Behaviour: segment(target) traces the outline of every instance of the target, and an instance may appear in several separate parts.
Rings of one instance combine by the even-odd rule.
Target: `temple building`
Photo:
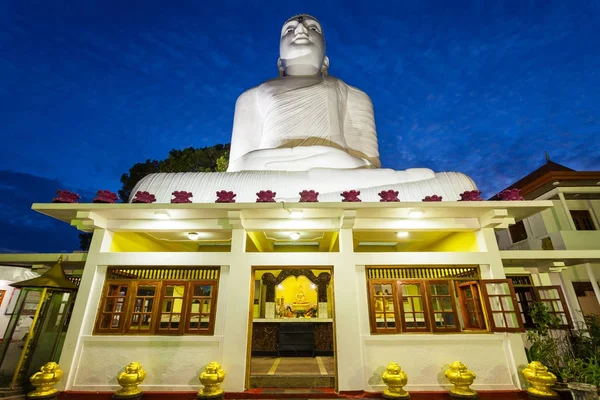
[[[578,309],[593,310],[586,297],[599,291],[594,276],[600,254],[599,241],[590,235],[581,251],[578,226],[598,228],[598,186],[571,191],[567,171],[542,171],[518,184],[528,200],[512,196],[482,202],[474,182],[464,174],[415,168],[399,171],[381,168],[373,107],[367,94],[329,75],[323,29],[314,16],[297,15],[284,22],[280,37],[279,76],[243,93],[236,103],[229,172],[219,173],[152,174],[140,181],[128,203],[38,203],[32,209],[94,235],[87,255],[65,254],[60,258],[66,272],[61,289],[77,293],[75,301],[58,310],[62,320],[54,349],[64,376],[60,386],[66,398],[109,398],[118,388],[116,377],[132,360],[141,363],[148,373],[142,387],[145,392],[191,393],[199,389],[198,373],[212,360],[221,364],[226,373],[225,392],[263,395],[261,388],[317,388],[331,393],[382,392],[386,387],[381,377],[387,363],[397,362],[408,375],[407,391],[443,392],[451,386],[442,372],[458,359],[478,375],[473,389],[514,394],[524,389],[520,368],[527,363],[523,333],[528,322],[526,310],[529,295],[548,302],[567,325]],[[593,287],[568,288],[585,275]],[[33,256],[0,255],[0,262]],[[13,384],[25,373],[12,370]],[[40,367],[23,355],[28,369]],[[598,181],[598,175],[570,174]],[[592,226],[581,212],[588,209]]]
[[[519,189],[525,200],[552,200],[553,207],[524,219],[517,219],[515,224],[497,233],[499,245],[506,273],[515,285],[520,306],[526,326],[533,324],[527,312],[530,301],[545,301],[562,319],[566,328],[582,322],[585,314],[600,314],[600,171],[576,171],[554,162],[547,157],[546,163],[512,185],[507,189]]]

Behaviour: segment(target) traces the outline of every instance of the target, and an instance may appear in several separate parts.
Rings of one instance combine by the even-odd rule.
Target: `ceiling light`
[[[560,181],[555,181],[552,183],[553,184],[551,185],[558,186],[560,185]]]
[[[303,211],[301,210],[293,210],[289,212],[291,218],[298,219],[303,217]]]
[[[312,289],[316,289],[317,286],[313,283],[311,283],[311,287]]]
[[[163,211],[158,211],[154,213],[154,217],[157,219],[165,220],[170,219],[170,215],[167,212]]]
[[[396,235],[399,238],[407,238],[409,236],[409,232],[403,231],[399,231],[401,232],[397,232]]]
[[[199,234],[196,232],[191,232],[187,234],[188,238],[191,240],[197,240],[199,238]]]
[[[282,284],[278,284],[277,287],[280,291],[281,290],[283,289],[283,285]]]
[[[423,212],[418,210],[414,210],[409,213],[409,218],[419,218],[423,216]]]
[[[300,237],[301,236],[299,232],[293,232],[289,234],[290,238],[293,240],[298,240]]]

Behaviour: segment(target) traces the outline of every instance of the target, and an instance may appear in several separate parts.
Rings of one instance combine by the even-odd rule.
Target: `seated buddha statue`
[[[258,190],[271,190],[277,193],[276,201],[298,201],[300,190],[314,190],[320,193],[319,201],[341,202],[340,192],[360,189],[362,201],[380,201],[378,193],[383,190],[398,190],[400,201],[420,201],[426,196],[436,194],[447,200],[457,200],[461,192],[477,189],[472,180],[461,173],[436,173],[426,168],[415,168],[399,171],[381,168],[373,106],[370,97],[362,91],[328,74],[329,59],[326,55],[323,29],[318,20],[310,15],[302,14],[288,19],[282,27],[279,44],[278,76],[242,93],[236,101],[228,170],[224,173],[185,173],[153,174],[144,178],[132,192],[147,191],[155,195],[158,203],[169,203],[173,190],[193,192],[193,202],[215,202],[215,191],[226,190],[235,192],[237,202],[254,202]]]
[[[306,294],[305,294],[303,285],[301,284],[300,284],[297,291],[296,296],[296,301],[294,301],[292,305],[292,309],[294,312],[299,311],[305,311],[309,309],[310,305],[306,298]]]

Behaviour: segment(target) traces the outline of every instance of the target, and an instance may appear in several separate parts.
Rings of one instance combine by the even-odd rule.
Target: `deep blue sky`
[[[600,84],[600,1],[514,1],[500,0],[460,1],[348,1],[168,1],[0,0],[0,251],[67,251],[78,247],[75,229],[28,210],[33,202],[50,202],[57,189],[66,188],[79,192],[89,202],[97,189],[118,190],[120,174],[147,158],[164,159],[172,148],[200,147],[229,142],[236,97],[246,89],[275,76],[280,27],[289,16],[303,12],[315,15],[323,25],[331,66],[330,73],[369,94],[374,102],[382,163],[389,168],[429,167],[437,171],[460,171],[472,176],[487,198],[542,164],[547,150],[554,161],[579,170],[600,170],[599,128]]]

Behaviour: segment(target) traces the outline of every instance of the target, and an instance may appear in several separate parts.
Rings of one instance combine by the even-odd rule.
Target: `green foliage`
[[[591,384],[600,387],[600,315],[584,315],[585,323],[572,330],[567,334],[557,330],[561,323],[558,317],[550,312],[543,303],[533,303],[530,309],[530,314],[535,325],[534,329],[527,332],[527,336],[530,346],[526,351],[529,361],[540,361],[561,380],[567,382],[579,382]]]
[[[229,149],[230,145],[217,144],[217,145],[198,149],[191,147],[181,150],[171,150],[167,158],[159,161],[147,159],[144,163],[137,163],[126,173],[121,176],[122,187],[119,191],[119,197],[124,202],[128,201],[132,191],[137,183],[147,175],[160,172],[221,172],[226,171],[228,164]]]

